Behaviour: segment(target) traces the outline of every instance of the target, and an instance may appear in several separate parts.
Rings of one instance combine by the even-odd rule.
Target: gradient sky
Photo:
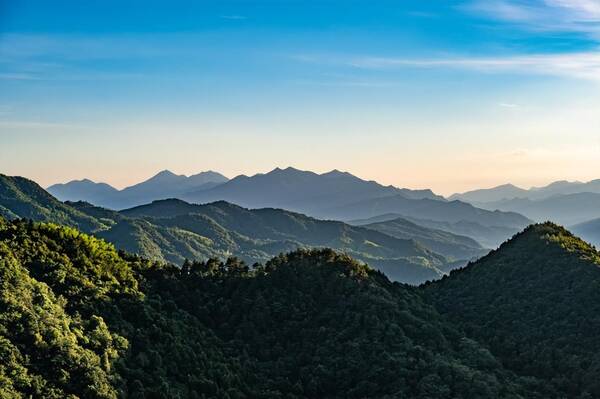
[[[46,1],[0,0],[0,173],[30,177],[43,185],[87,177],[122,187],[147,178],[163,168],[187,175],[211,168],[230,176],[268,171],[279,165],[322,172],[335,168],[399,187],[428,188],[443,194],[510,182],[527,187],[560,179],[585,180],[600,178],[600,0],[258,1]]]

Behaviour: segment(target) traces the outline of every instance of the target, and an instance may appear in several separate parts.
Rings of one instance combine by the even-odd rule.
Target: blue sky
[[[318,171],[344,169],[363,177],[404,187],[428,187],[445,194],[474,187],[511,182],[526,186],[543,184],[556,179],[586,180],[600,177],[600,91],[600,0],[340,1],[85,1],[40,1],[0,0],[0,172],[30,177],[44,185],[84,177],[124,187],[166,168],[185,175],[212,168],[228,175],[256,173],[287,165]]]

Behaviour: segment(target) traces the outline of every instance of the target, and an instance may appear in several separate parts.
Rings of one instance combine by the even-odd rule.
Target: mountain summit
[[[600,254],[591,246],[561,227],[550,223],[531,226],[495,251],[466,267],[452,272],[446,277],[425,287],[438,310],[461,328],[470,337],[486,345],[505,366],[520,375],[547,379],[560,394],[552,397],[600,397],[598,378],[600,367],[600,337],[597,333],[600,327]]]

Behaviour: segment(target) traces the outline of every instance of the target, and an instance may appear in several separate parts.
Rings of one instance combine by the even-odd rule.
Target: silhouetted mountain
[[[542,187],[533,187],[527,190],[508,184],[488,189],[482,189],[454,194],[448,198],[451,200],[460,200],[471,203],[476,206],[486,203],[498,202],[518,198],[534,200],[539,200],[559,195],[564,195],[582,193],[587,192],[600,194],[600,178],[586,183],[580,182],[558,181]]]
[[[511,211],[520,213],[536,221],[541,222],[549,220],[565,225],[571,225],[597,218],[600,214],[600,194],[596,193],[591,193],[583,192],[574,194],[557,195],[539,200],[521,199],[517,199],[495,202],[478,204],[481,207],[487,209],[498,209],[506,211]]]
[[[84,201],[94,203],[100,203],[109,201],[117,194],[118,190],[111,186],[105,183],[97,183],[87,179],[81,180],[74,180],[70,182],[62,184],[56,184],[47,188],[47,191],[61,201]]]
[[[441,230],[424,227],[403,218],[396,218],[391,220],[362,225],[364,227],[384,233],[397,238],[406,239],[412,239],[422,244],[428,248],[451,259],[471,259],[480,257],[488,252],[475,240],[466,236],[457,235]]]
[[[451,195],[448,199],[451,200],[460,200],[464,202],[474,203],[498,201],[500,200],[518,198],[526,198],[529,191],[510,184],[507,184],[487,189],[480,189]]]
[[[393,213],[419,219],[426,219],[453,223],[462,221],[473,222],[486,226],[496,226],[511,227],[520,229],[532,222],[520,214],[512,212],[490,211],[477,208],[470,204],[459,201],[441,201],[428,199],[414,200],[399,195],[391,196],[357,202],[348,205],[325,210],[321,213],[337,220],[352,220],[369,218],[384,214]]]
[[[259,174],[249,177],[244,175],[233,178],[228,182],[212,189],[188,193],[182,197],[187,201],[197,203],[206,203],[222,200],[250,208],[262,208],[267,207],[282,208],[307,214],[314,216],[318,214],[323,217],[321,210],[344,205],[357,201],[395,195],[400,195],[406,198],[426,198],[443,200],[443,197],[436,196],[429,190],[415,190],[401,189],[391,186],[384,186],[372,181],[366,181],[348,173],[335,170],[324,174],[298,170],[290,167],[285,169],[277,168],[267,174]]]
[[[575,237],[563,228],[550,223],[532,226],[480,260],[462,269],[453,271],[450,275],[424,288],[439,311],[471,338],[477,340],[490,349],[493,355],[499,358],[504,366],[522,376],[533,377],[548,381],[548,393],[544,396],[558,398],[585,398],[600,397],[600,336],[597,332],[600,327],[600,255],[588,244]]]
[[[465,336],[425,303],[415,288],[390,283],[382,274],[330,250],[301,251],[279,256],[251,270],[238,260],[187,263],[183,268],[152,263],[114,250],[112,246],[67,227],[21,222],[5,223],[0,217],[0,351],[0,391],[3,397],[60,398],[260,398],[349,398],[548,398],[540,380],[519,378],[505,368],[483,346]]]
[[[84,201],[95,205],[113,209],[122,209],[148,203],[154,200],[170,198],[181,196],[188,191],[195,190],[199,191],[209,189],[227,181],[226,177],[216,172],[210,171],[203,172],[188,177],[184,175],[177,175],[167,170],[165,170],[145,181],[121,190],[117,190],[103,183],[94,183],[88,180],[74,181],[64,184],[59,184],[48,187],[48,191],[62,201]]]

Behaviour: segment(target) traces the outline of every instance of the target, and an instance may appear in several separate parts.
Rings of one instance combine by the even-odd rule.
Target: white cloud
[[[513,109],[515,108],[519,108],[519,105],[514,103],[510,103],[502,102],[498,104],[501,107],[505,108],[509,108]]]
[[[359,57],[346,60],[347,65],[359,68],[372,69],[380,69],[406,67],[427,68],[446,68],[465,69],[491,73],[506,72],[558,76],[591,80],[600,82],[600,51],[598,52],[588,52],[565,54],[533,55],[517,56],[458,58],[432,59],[414,59],[387,57]]]
[[[574,32],[583,34],[595,40],[600,40],[600,1],[596,0],[538,0],[526,2],[513,0],[474,0],[461,7],[467,11],[490,19],[514,23],[525,29],[536,31],[559,32]]]

